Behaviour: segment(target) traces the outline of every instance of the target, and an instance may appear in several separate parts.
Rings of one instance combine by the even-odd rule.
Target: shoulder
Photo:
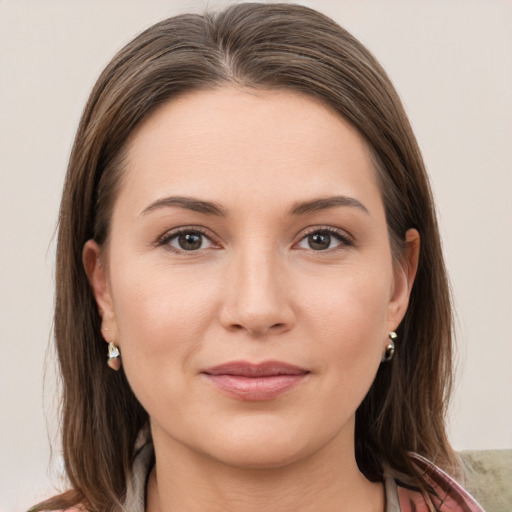
[[[88,509],[84,507],[84,506],[80,504],[77,504],[70,507],[63,509],[36,509],[40,512],[88,512]],[[31,509],[27,512],[32,512],[33,509]]]
[[[41,512],[87,512],[87,508],[86,510],[85,508],[78,506],[74,507],[60,510],[44,511]]]
[[[45,507],[50,505],[46,505],[44,501],[41,506],[46,508],[40,508],[38,504],[34,507],[28,510],[28,512],[89,512],[87,508],[80,504],[73,505],[69,507],[64,509],[47,508]]]
[[[419,455],[415,454],[411,454],[414,463],[423,474],[426,482],[431,487],[427,497],[419,492],[398,484],[398,496],[401,512],[429,512],[431,509],[427,502],[427,498],[438,512],[485,512],[482,508],[472,496],[460,486],[461,485],[431,462]]]

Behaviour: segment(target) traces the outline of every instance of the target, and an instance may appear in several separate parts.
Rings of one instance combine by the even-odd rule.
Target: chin
[[[299,449],[297,446],[288,446],[288,444],[278,443],[273,443],[252,445],[237,443],[229,446],[217,447],[214,453],[210,453],[209,456],[226,465],[234,468],[251,470],[270,469],[278,469],[292,464],[302,459],[307,455],[307,451]]]
[[[201,447],[203,454],[228,466],[249,469],[266,469],[281,468],[313,455],[327,443],[331,437],[328,432],[314,431],[314,437],[307,434],[313,432],[311,428],[301,428],[297,425],[292,426],[279,424],[279,422],[263,421],[249,428],[231,428],[224,432],[210,432],[209,442]]]

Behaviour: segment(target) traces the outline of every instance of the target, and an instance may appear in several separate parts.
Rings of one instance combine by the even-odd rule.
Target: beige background
[[[456,449],[512,448],[512,270],[512,169],[512,3],[504,0],[401,0],[319,0],[303,2],[330,15],[366,43],[384,65],[402,95],[431,173],[458,316],[459,380],[451,412],[450,435]],[[45,356],[50,339],[53,293],[54,230],[60,193],[67,160],[80,113],[95,78],[112,55],[137,32],[165,16],[204,8],[204,1],[82,1],[0,0],[0,476],[0,511],[22,511],[37,499],[48,495],[58,480],[61,462],[57,443],[50,463],[50,440],[55,439],[57,402],[53,352]],[[209,2],[212,7],[223,2]]]

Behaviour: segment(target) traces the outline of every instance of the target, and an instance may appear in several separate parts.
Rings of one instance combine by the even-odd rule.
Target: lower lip
[[[273,399],[296,387],[304,380],[307,375],[307,373],[295,375],[279,375],[263,377],[247,377],[232,375],[213,375],[205,374],[210,382],[221,391],[235,398],[246,401],[264,401]]]

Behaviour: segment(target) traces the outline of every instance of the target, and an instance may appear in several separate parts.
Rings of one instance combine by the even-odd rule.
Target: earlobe
[[[117,336],[115,319],[111,294],[106,272],[101,260],[101,250],[99,246],[93,239],[87,241],[83,248],[82,257],[83,264],[102,320],[102,334],[106,341],[115,341]]]
[[[405,315],[407,308],[411,291],[416,275],[418,266],[420,246],[420,237],[417,229],[410,229],[406,232],[405,239],[405,244],[403,257],[395,274],[395,279],[393,292],[388,309],[388,319],[390,323],[390,330],[396,329]]]

